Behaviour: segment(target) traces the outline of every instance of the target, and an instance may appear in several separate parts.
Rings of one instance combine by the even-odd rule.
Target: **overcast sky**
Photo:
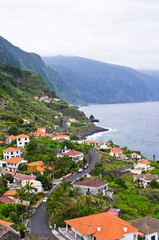
[[[53,56],[58,55],[79,56],[116,64],[128,66],[140,69],[159,69],[159,0],[0,0],[0,24],[1,36],[5,38],[13,44],[28,52],[34,52],[42,56]]]

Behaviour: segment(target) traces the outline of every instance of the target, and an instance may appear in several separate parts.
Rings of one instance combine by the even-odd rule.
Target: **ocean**
[[[141,154],[146,158],[152,160],[153,158],[153,154],[155,154],[156,160],[159,160],[159,102],[146,102],[142,103],[136,103],[114,104],[106,104],[94,105],[82,106],[78,109],[84,112],[87,117],[93,116],[101,122],[95,124],[101,127],[108,128],[110,132],[103,132],[97,133],[87,137],[89,139],[97,141],[105,141],[112,140],[116,144],[120,145],[120,147],[126,146],[130,149],[136,151],[141,151]]]

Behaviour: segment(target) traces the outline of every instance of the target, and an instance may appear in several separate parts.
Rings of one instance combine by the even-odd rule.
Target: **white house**
[[[112,147],[109,154],[114,157],[122,157],[123,154],[121,149],[120,149],[116,147],[113,148]]]
[[[43,190],[42,185],[40,181],[35,180],[31,179],[33,180],[23,180],[22,183],[22,187],[27,186],[25,185],[29,182],[33,188],[36,188],[31,190],[34,194],[35,193],[42,192]]]
[[[63,153],[59,154],[57,154],[57,157],[69,156],[71,159],[72,160],[76,162],[76,164],[79,160],[83,160],[83,153],[75,150],[70,150]]]
[[[144,170],[145,171],[149,170],[150,168],[150,161],[145,159],[142,159],[138,161],[136,168],[139,168]]]
[[[20,134],[22,135],[18,135],[16,138],[17,142],[17,147],[21,149],[25,148],[25,147],[29,142],[29,136],[24,134]]]
[[[140,218],[136,220],[134,220],[129,223],[133,224],[131,225],[139,229],[140,232],[144,234],[142,234],[143,239],[148,240],[158,240],[159,238],[159,219],[157,219],[150,217],[147,216],[147,217]]]
[[[106,149],[111,148],[109,144],[106,142],[97,142],[97,148],[102,149]]]
[[[152,180],[156,180],[159,184],[159,179],[158,175],[151,174],[149,173],[145,173],[147,174],[143,174],[135,176],[134,177],[134,181],[138,181],[137,182],[140,186],[141,187],[146,188],[147,186],[148,188],[150,183]]]
[[[59,134],[61,135],[53,135],[49,137],[53,140],[59,141],[58,140],[62,138],[62,139],[69,140],[70,140],[70,136],[68,135],[63,135]]]
[[[3,152],[3,158],[5,159],[9,159],[13,157],[21,157],[21,153],[22,154],[20,150],[21,149],[11,147],[10,148],[4,149]]]
[[[9,171],[17,171],[18,169],[19,164],[25,164],[29,161],[22,159],[24,158],[17,157],[13,157],[7,160],[6,161],[7,167],[6,165],[6,170]]]
[[[73,235],[75,239],[79,237],[85,240],[96,240],[94,239],[103,240],[137,240],[138,232],[138,228],[134,227],[129,223],[109,213],[98,213],[100,214],[96,214],[88,216],[73,219],[69,220],[65,220],[66,226],[65,233],[68,237],[71,235]],[[67,227],[70,225],[71,229]]]
[[[22,118],[24,126],[26,124],[30,124],[30,121],[24,118]]]
[[[105,195],[105,193],[108,189],[108,183],[106,182],[100,181],[93,179],[89,179],[91,178],[80,181],[75,182],[73,185],[74,188],[79,188],[79,192],[82,194],[86,194],[97,195],[99,193],[103,193],[101,194]]]
[[[131,154],[131,159],[134,160],[141,159],[141,155],[138,154],[134,152],[134,153]]]
[[[16,139],[16,136],[11,135],[11,137],[10,135],[7,139],[6,137],[6,144],[9,144]]]

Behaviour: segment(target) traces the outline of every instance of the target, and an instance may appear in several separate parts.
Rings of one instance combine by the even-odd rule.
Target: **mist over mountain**
[[[83,58],[79,57],[71,57],[58,56],[54,57],[43,57],[44,62],[53,69],[57,71],[61,77],[69,86],[70,90],[77,99],[78,103],[84,102],[85,103],[117,103],[134,102],[155,101],[159,101],[159,81],[153,77],[137,71],[131,68],[106,63]]]

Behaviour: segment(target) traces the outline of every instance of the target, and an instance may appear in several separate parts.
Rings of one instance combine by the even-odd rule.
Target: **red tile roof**
[[[118,148],[115,147],[111,149],[111,153],[122,153],[122,150]]]
[[[29,136],[24,134],[21,134],[16,137],[17,138],[29,138]]]
[[[11,222],[5,221],[0,219],[0,224],[2,224],[6,226],[10,226],[14,224],[15,223]]]
[[[11,137],[10,135],[7,139],[6,137],[7,140],[12,139],[16,139],[16,136],[11,135]]]
[[[4,142],[5,141],[0,141],[0,144],[3,144]]]
[[[8,196],[3,196],[1,197],[0,198],[0,202],[3,203],[14,202],[14,199]]]
[[[29,180],[34,179],[37,177],[34,176],[21,174],[19,173],[6,171],[6,172],[4,173],[9,174],[15,177],[15,178],[26,179],[31,179]]]
[[[134,227],[129,223],[109,213],[99,213],[101,214],[96,214],[84,217],[68,220],[65,221],[66,223],[75,229],[83,235],[89,235],[89,233],[99,240],[114,240],[119,239],[124,237],[124,234],[131,233],[138,231],[138,229]],[[98,231],[97,227],[100,227],[99,231]]]
[[[75,150],[70,150],[69,152],[63,153],[63,155],[74,156],[81,155],[83,153]]]
[[[5,161],[8,163],[12,163],[15,164],[21,161],[21,160],[25,160],[23,159],[25,158],[13,157]]]
[[[145,164],[149,164],[150,162],[151,161],[144,159],[142,159],[138,161],[138,163]]]
[[[16,195],[16,190],[10,190],[6,191],[3,195],[4,196],[12,196]]]
[[[26,165],[31,166],[40,166],[44,164],[43,161],[36,161],[34,162],[29,163]]]
[[[21,151],[17,148],[10,147],[10,148],[5,149],[2,151],[12,152],[17,151]]]

